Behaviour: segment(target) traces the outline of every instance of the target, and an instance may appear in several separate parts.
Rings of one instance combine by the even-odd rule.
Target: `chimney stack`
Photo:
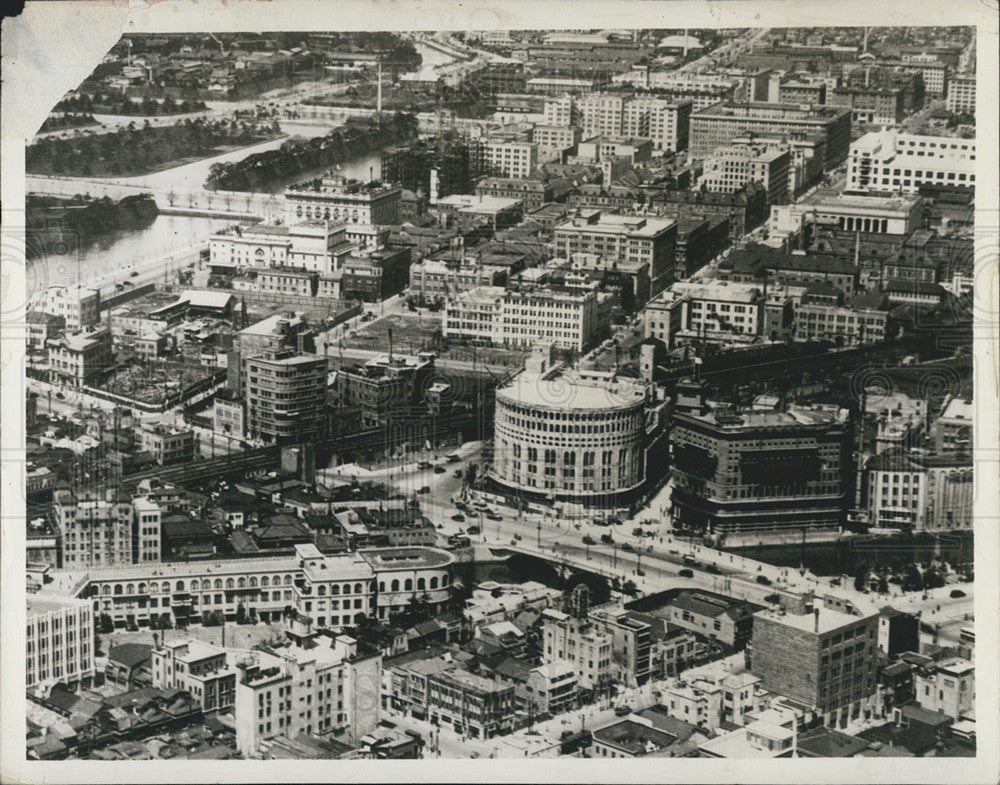
[[[819,632],[819,627],[820,611],[819,607],[814,607],[813,611],[814,617],[814,632]]]

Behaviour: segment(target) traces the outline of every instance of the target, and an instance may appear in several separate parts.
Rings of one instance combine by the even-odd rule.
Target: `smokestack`
[[[379,56],[378,65],[377,94],[377,99],[376,116],[379,121],[381,120],[382,104],[382,68],[381,59]]]
[[[389,362],[391,365],[393,358],[393,333],[392,328],[388,328],[388,341],[389,349],[388,354]]]
[[[819,607],[814,607],[813,611],[814,617],[814,632],[819,632],[819,627],[820,611]]]

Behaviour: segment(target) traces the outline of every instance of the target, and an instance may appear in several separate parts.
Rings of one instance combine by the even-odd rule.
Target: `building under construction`
[[[475,140],[465,138],[455,133],[446,132],[438,136],[420,140],[408,145],[387,149],[382,154],[381,172],[384,181],[402,184],[405,189],[425,194],[433,201],[437,198],[451,195],[472,193],[477,179],[484,173],[482,145]]]

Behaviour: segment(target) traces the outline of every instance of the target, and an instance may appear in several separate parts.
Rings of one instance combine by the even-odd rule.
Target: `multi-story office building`
[[[295,558],[302,575],[294,580],[294,606],[300,617],[309,619],[311,624],[318,629],[329,629],[336,630],[356,624],[361,617],[370,618],[374,616],[375,606],[375,573],[370,564],[357,553],[324,555],[311,543],[295,545]]]
[[[947,110],[957,114],[975,114],[976,108],[976,75],[955,75],[949,81],[947,95]]]
[[[26,688],[30,689],[44,683],[60,682],[74,688],[78,686],[89,686],[95,674],[94,653],[95,628],[93,611],[89,601],[44,593],[28,594],[26,602],[26,643],[25,654]]]
[[[456,662],[439,657],[406,662],[388,663],[391,706],[407,714],[428,720],[436,725],[446,724],[458,733],[480,739],[489,739],[511,728],[515,712],[515,688],[513,684],[504,684],[471,673],[461,668]]]
[[[832,106],[849,107],[852,113],[852,123],[858,125],[894,125],[901,122],[905,114],[905,94],[901,88],[881,88],[857,86],[840,86],[831,91],[827,103]]]
[[[67,569],[76,569],[130,564],[134,563],[133,542],[134,511],[131,500],[123,496],[119,497],[110,492],[106,498],[92,498],[77,496],[73,491],[61,490],[54,493],[53,508],[62,539],[63,563]]]
[[[313,187],[296,186],[285,191],[286,213],[286,223],[290,225],[314,219],[330,220],[337,224],[398,225],[402,190],[400,185],[378,183],[370,184],[342,178],[332,178],[326,177]]]
[[[760,611],[754,615],[751,661],[754,675],[759,676],[764,689],[799,702],[814,710],[828,726],[844,726],[850,720],[858,719],[862,713],[874,711],[877,689],[876,677],[878,612],[872,608],[858,609],[858,615],[841,612],[818,602],[804,614],[776,609]]]
[[[482,145],[484,170],[498,177],[520,179],[528,178],[534,173],[539,163],[538,156],[538,144],[524,139],[522,134],[496,134],[487,138]]]
[[[291,311],[276,314],[246,327],[234,335],[232,348],[229,352],[227,366],[227,388],[241,399],[245,398],[247,374],[247,361],[252,357],[259,356],[271,351],[290,350],[300,352],[314,351],[315,343],[312,330],[304,314]]]
[[[91,327],[100,321],[101,303],[100,291],[96,289],[56,285],[47,287],[31,309],[63,318],[66,330],[78,331]]]
[[[923,187],[935,186],[960,187],[973,187],[975,183],[976,140],[906,134],[893,130],[868,133],[853,143],[850,149],[845,190],[854,193],[916,193]]]
[[[955,720],[975,716],[975,666],[970,660],[954,657],[921,668],[917,668],[913,675],[914,681],[914,699],[925,710],[943,714]]]
[[[973,421],[975,409],[972,398],[950,395],[942,403],[940,414],[931,427],[930,434],[934,450],[938,453],[971,452],[973,445]]]
[[[310,616],[318,625],[321,605],[315,604],[306,609],[305,603],[318,601],[320,585],[325,585],[324,625],[329,628],[354,626],[359,612],[373,618],[377,613],[375,584],[383,574],[390,577],[386,594],[391,594],[391,579],[402,565],[413,571],[414,586],[423,579],[430,593],[451,587],[451,580],[443,581],[446,552],[425,548],[375,549],[362,552],[367,567],[356,560],[349,562],[330,561],[307,574],[304,562],[317,559],[315,545],[301,544],[294,555],[220,560],[137,564],[118,566],[96,565],[79,575],[78,596],[87,591],[93,594],[95,612],[107,613],[119,628],[131,623],[146,627],[152,615],[167,613],[176,624],[197,623],[205,613],[220,611],[228,621],[235,621],[240,605],[248,617],[266,622],[280,620],[285,611],[301,602],[300,616]],[[351,572],[340,577],[335,568],[342,565]],[[400,561],[391,561],[392,551],[401,551]],[[339,598],[340,607],[334,610],[330,600]],[[360,598],[362,607],[354,607]],[[75,564],[74,570],[85,569]],[[338,585],[339,595],[332,590]]]
[[[668,285],[672,276],[676,253],[677,225],[673,219],[623,215],[607,215],[595,209],[579,209],[570,220],[556,226],[554,233],[554,253],[559,258],[572,259],[574,254],[581,253],[597,254],[607,259],[617,258],[628,263],[648,263],[652,294],[657,294]]]
[[[917,73],[921,74],[925,97],[931,99],[943,99],[947,96],[949,65],[933,58],[924,60],[908,58],[907,60],[894,60],[890,59],[878,60],[870,63],[871,67],[888,69],[902,72]]]
[[[311,355],[298,355],[287,350],[269,352],[246,360],[246,376],[247,429],[250,437],[268,443],[275,443],[314,438],[322,432],[325,426],[327,364],[324,358]]]
[[[157,562],[161,560],[162,537],[162,519],[164,508],[154,500],[146,496],[139,496],[132,499],[134,536],[138,550],[135,561],[139,563],[144,562]]]
[[[846,157],[850,143],[851,118],[850,109],[824,106],[796,106],[789,104],[752,103],[746,104],[727,102],[717,104],[692,114],[690,120],[690,153],[695,158],[704,159],[716,149],[731,142],[735,137],[750,133],[778,134],[803,132],[822,134],[825,140],[825,169],[833,168]]]
[[[778,87],[778,103],[789,104],[815,104],[819,105],[827,103],[827,85],[825,81],[817,79],[811,79],[802,74],[792,73],[781,78]]]
[[[434,361],[432,357],[422,355],[417,357],[395,354],[372,358],[365,363],[339,368],[332,389],[334,402],[346,411],[357,410],[363,427],[369,428],[387,424],[393,416],[425,403],[424,398],[428,381],[434,375]]]
[[[596,692],[607,688],[613,680],[612,655],[613,637],[600,629],[588,619],[581,619],[558,610],[549,608],[542,611],[542,658],[545,663],[566,661],[573,665],[578,675],[578,684],[582,690]]]
[[[66,334],[59,338],[50,339],[47,344],[51,382],[55,384],[64,384],[76,387],[86,386],[99,379],[102,374],[111,368],[113,361],[111,332],[107,329],[88,329]]]
[[[149,424],[142,427],[139,432],[140,449],[151,453],[157,464],[161,466],[190,461],[195,456],[196,436],[193,429],[183,429],[161,424]]]
[[[807,341],[812,340],[832,341],[841,346],[856,346],[885,340],[887,334],[888,302],[885,296],[877,292],[858,295],[845,302],[844,295],[836,289],[814,284],[803,295],[793,317],[793,337],[797,340]]]
[[[682,526],[722,533],[743,533],[759,531],[792,531],[839,528],[845,522],[848,505],[853,501],[852,432],[849,410],[827,405],[795,406],[785,411],[708,411],[701,400],[691,407],[680,407],[675,411],[671,435],[674,487],[670,503],[674,520]]]
[[[646,481],[647,453],[653,443],[647,430],[647,407],[660,409],[643,383],[616,377],[610,372],[572,371],[559,364],[550,365],[547,359],[536,353],[528,361],[525,368],[496,391],[496,443],[492,480],[518,494],[557,498],[598,505],[610,505],[618,494],[635,492]]]
[[[198,702],[203,712],[209,713],[233,708],[235,700],[236,669],[227,663],[227,649],[193,639],[182,641],[164,641],[151,651],[152,687],[166,690],[185,690]]]
[[[752,629],[752,608],[746,603],[727,599],[720,596],[694,591],[696,592],[683,592],[670,600],[667,606],[668,618],[670,623],[684,629],[718,641],[728,646],[741,648],[749,641]]]
[[[688,149],[690,118],[694,109],[694,101],[687,99],[672,99],[660,97],[634,96],[625,104],[622,122],[622,133],[631,137],[651,139],[655,151],[680,152]]]
[[[504,290],[500,287],[479,287],[448,301],[442,316],[442,331],[444,336],[519,348],[531,348],[540,341],[580,352],[585,351],[606,334],[610,321],[610,295],[593,291],[578,292],[541,289],[522,292]]]
[[[311,632],[307,622],[295,618],[291,624],[296,644],[253,651],[235,663],[237,672],[235,692],[236,747],[244,755],[249,756],[259,752],[262,742],[279,737],[294,739],[302,732],[308,735],[333,733],[347,741],[356,742],[376,728],[379,722],[382,654],[362,654],[355,639],[342,635],[338,637],[326,631]]]
[[[535,124],[532,131],[532,142],[538,145],[539,164],[554,160],[559,160],[563,154],[570,150],[580,141],[582,134],[581,130],[578,126],[547,124]]]
[[[869,519],[874,526],[915,531],[936,531],[971,528],[973,520],[973,463],[970,453],[930,454],[920,450],[903,451],[896,450],[883,452],[871,460],[866,468],[868,489],[867,500]]]
[[[787,150],[774,149],[766,146],[750,144],[735,144],[719,148],[704,161],[703,173],[696,186],[713,192],[734,193],[741,190],[750,182],[758,182],[766,189],[767,205],[786,203],[789,199],[789,173],[791,162],[791,153]]]
[[[612,645],[612,672],[614,680],[631,685],[642,685],[650,678],[652,639],[650,624],[632,617],[629,611],[621,607],[600,607],[589,610],[588,620],[593,623],[596,629],[611,637]]]
[[[644,308],[646,337],[658,338],[671,348],[688,341],[705,341],[727,343],[751,343],[763,334],[765,323],[765,298],[761,287],[754,284],[724,281],[710,281],[702,283],[679,281],[671,285],[670,289],[650,301]]]
[[[409,297],[413,298],[421,305],[455,298],[479,287],[496,287],[503,283],[502,273],[494,268],[481,265],[476,257],[470,254],[467,259],[458,261],[427,259],[410,267]]]

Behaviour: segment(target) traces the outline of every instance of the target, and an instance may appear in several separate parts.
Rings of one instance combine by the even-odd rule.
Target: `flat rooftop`
[[[424,547],[411,547],[409,548],[385,548],[359,551],[360,555],[375,569],[381,572],[396,570],[404,570],[445,567],[454,561],[454,555],[439,549]]]
[[[815,613],[799,614],[786,613],[782,614],[779,610],[769,609],[753,614],[759,619],[767,619],[802,631],[823,634],[857,623],[868,617],[856,616],[827,608],[819,605],[818,624],[817,626]]]
[[[646,398],[645,386],[632,379],[583,380],[575,371],[556,368],[540,373],[526,369],[515,375],[511,381],[496,390],[496,396],[509,403],[560,411],[616,409],[642,405]]]

